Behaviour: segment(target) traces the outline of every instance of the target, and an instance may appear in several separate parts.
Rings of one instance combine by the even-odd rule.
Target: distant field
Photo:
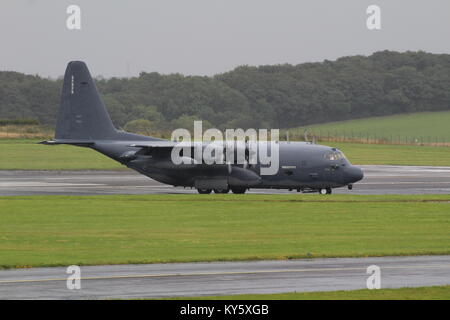
[[[48,138],[53,136],[54,132],[54,128],[46,126],[38,125],[0,125],[0,139],[15,139],[19,138],[26,139],[44,139],[44,137]]]
[[[369,135],[369,139],[383,139],[396,141],[400,143],[417,141],[426,143],[441,142],[450,142],[450,110],[443,112],[432,112],[405,114],[382,117],[374,117],[363,119],[336,122],[289,129],[291,135],[303,137],[305,128],[309,128],[310,132],[320,136],[328,137],[341,136],[350,137],[363,140]]]
[[[125,169],[125,167],[101,154],[87,148],[76,147],[72,146],[49,146],[37,144],[38,140],[13,140],[15,139],[4,140],[0,139],[0,170],[10,170],[14,169],[23,170],[81,170],[85,169],[98,170],[110,170]],[[410,165],[450,166],[450,147],[409,146],[395,145],[365,144],[327,142],[326,145],[338,147],[343,151],[352,163],[357,164],[375,164]]]
[[[233,260],[308,258],[317,257],[350,257],[398,255],[450,254],[450,195],[402,196],[308,195],[230,195],[221,195],[72,196],[32,196],[0,197],[0,267],[52,266],[76,264],[81,265]]]
[[[179,298],[180,299],[211,300],[450,300],[450,286],[433,286],[431,287],[405,288],[395,289],[390,289],[370,290],[366,289],[362,290],[338,291],[324,292],[302,292],[275,294],[258,294],[250,295],[246,294],[240,295],[208,296],[199,297]]]
[[[340,148],[351,162],[355,164],[367,164],[390,165],[412,165],[435,166],[450,166],[450,147],[411,146],[404,145],[360,144],[352,143],[324,142],[323,144]]]
[[[26,170],[80,170],[84,169],[101,170],[111,170],[125,168],[122,165],[91,149],[79,147],[62,145],[58,146],[50,146],[38,144],[40,140],[24,139],[0,139],[0,170],[9,170],[13,169]]]

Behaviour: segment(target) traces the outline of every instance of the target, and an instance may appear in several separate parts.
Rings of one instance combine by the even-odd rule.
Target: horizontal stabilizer
[[[64,144],[82,146],[92,146],[96,143],[93,141],[86,140],[82,140],[62,139],[56,139],[58,140],[53,140],[43,141],[39,142],[39,144],[50,145],[59,145]]]

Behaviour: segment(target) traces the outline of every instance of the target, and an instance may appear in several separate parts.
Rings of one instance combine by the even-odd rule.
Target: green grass
[[[450,166],[450,147],[413,146],[403,145],[362,144],[350,143],[341,143],[329,142],[323,144],[340,148],[349,160],[354,164],[401,165],[436,166]]]
[[[291,195],[231,195],[72,196],[34,196],[0,197],[0,266],[7,267],[110,264],[261,259],[281,259],[313,257],[349,257],[402,255],[450,254],[450,195],[405,196]]]
[[[369,134],[373,137],[383,138],[391,140],[405,141],[405,137],[410,137],[409,141],[417,137],[419,141],[430,142],[435,142],[438,138],[440,142],[450,142],[450,132],[449,128],[450,118],[450,111],[442,112],[431,112],[404,114],[382,117],[375,117],[353,120],[334,122],[290,129],[290,133],[303,135],[305,128],[309,128],[311,132],[325,136],[345,136],[349,137],[353,134],[355,138],[360,137],[364,138]],[[427,137],[427,139],[419,139],[419,137]]]
[[[0,170],[81,170],[85,169],[98,170],[111,170],[124,169],[125,167],[101,154],[87,148],[60,145],[58,146],[50,146],[37,144],[38,140],[0,140]],[[353,164],[376,164],[409,165],[450,166],[450,147],[411,146],[395,145],[365,144],[327,142],[323,144],[327,145],[339,147],[346,155]]]
[[[0,170],[84,170],[112,170],[125,168],[122,165],[97,152],[87,148],[63,145],[54,146],[50,146],[38,144],[40,140],[30,139],[0,139]]]
[[[430,287],[404,288],[396,289],[390,289],[370,290],[366,289],[360,290],[341,291],[319,292],[300,292],[276,294],[251,294],[235,295],[213,296],[209,296],[182,298],[175,298],[174,300],[180,299],[205,300],[450,300],[450,286],[432,286]]]

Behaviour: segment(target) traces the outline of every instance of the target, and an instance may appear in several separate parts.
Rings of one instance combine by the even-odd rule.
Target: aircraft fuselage
[[[173,164],[170,155],[170,149],[156,149],[150,152],[131,157],[124,157],[124,154],[139,154],[139,148],[131,147],[136,142],[130,141],[98,141],[92,148],[140,173],[165,184],[187,187],[198,187],[198,183],[204,183],[204,188],[217,189],[225,183],[230,187],[256,188],[293,189],[304,191],[341,187],[351,185],[363,178],[362,170],[352,165],[338,149],[326,146],[302,142],[279,142],[279,165],[278,172],[273,175],[260,175],[261,164],[234,164],[230,166],[221,164],[215,165],[198,164],[186,165],[182,164],[178,165]],[[211,185],[207,187],[210,180]]]

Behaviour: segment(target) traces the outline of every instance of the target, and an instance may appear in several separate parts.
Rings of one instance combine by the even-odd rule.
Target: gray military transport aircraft
[[[355,183],[364,177],[361,169],[350,164],[342,152],[335,148],[306,142],[279,142],[279,171],[273,175],[261,175],[262,164],[257,162],[253,165],[237,164],[210,164],[194,162],[190,164],[174,164],[171,157],[171,152],[176,142],[120,131],[115,128],[102,101],[92,78],[85,63],[80,61],[73,61],[68,64],[65,74],[54,140],[40,142],[49,145],[65,144],[91,148],[150,178],[169,185],[196,188],[199,193],[228,193],[231,189],[232,193],[244,193],[251,188],[287,189],[302,192],[318,192],[322,194],[330,194],[334,188],[347,186],[350,191]]]

